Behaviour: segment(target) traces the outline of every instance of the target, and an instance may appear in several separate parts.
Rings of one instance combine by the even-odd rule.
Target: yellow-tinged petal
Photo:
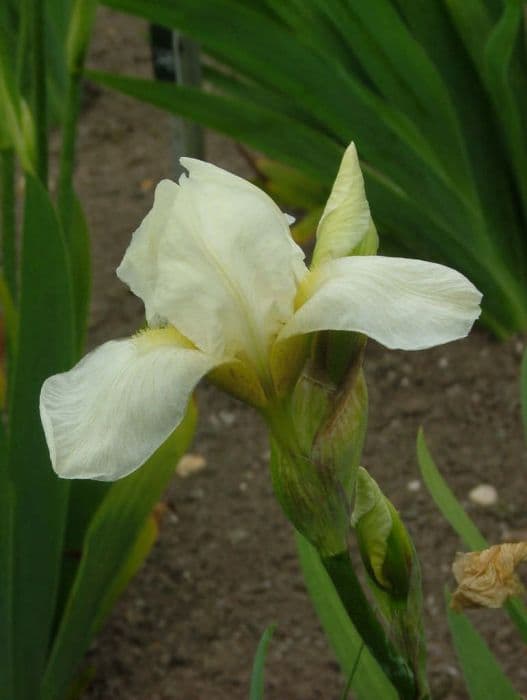
[[[305,277],[297,295],[298,310],[279,335],[281,339],[301,334],[324,330],[353,331],[363,333],[390,348],[412,350],[423,349],[463,337],[467,334],[480,313],[481,294],[463,275],[443,265],[416,260],[375,256],[357,256],[336,259],[325,263]]]
[[[515,570],[520,563],[527,560],[527,542],[498,544],[479,552],[458,553],[452,567],[458,586],[452,597],[451,606],[457,610],[473,607],[497,608],[502,606],[510,596],[519,595],[524,590]]]
[[[217,360],[181,342],[180,334],[171,327],[143,332],[127,340],[111,341],[94,350],[69,371],[49,378],[43,384],[40,400],[40,413],[53,467],[59,476],[66,478],[87,478],[103,480],[114,480],[125,476],[141,466],[165,440],[183,419],[193,389],[202,376],[218,364]]]
[[[203,162],[185,158],[181,161],[191,174],[182,177],[178,189],[174,184],[172,204],[167,204],[164,189],[156,199],[154,208],[136,234],[118,271],[119,275],[137,293],[146,288],[148,294],[146,301],[150,318],[166,319],[204,351],[215,356],[248,357],[259,372],[266,373],[269,346],[283,323],[291,316],[298,282],[306,273],[302,251],[292,240],[285,215],[265,193],[249,183],[219,168]],[[149,274],[139,281],[129,271],[140,273],[143,267]],[[155,216],[158,200],[163,209]],[[155,224],[155,232],[148,223],[148,218]],[[149,264],[155,256],[155,267]]]
[[[366,197],[363,178],[355,146],[352,141],[345,152],[334,184],[317,229],[317,240],[313,255],[312,269],[332,259],[351,255],[355,248],[360,245],[369,230],[376,231],[372,224],[370,210]],[[377,248],[376,233],[374,237],[370,237],[370,250],[366,251],[370,255],[375,253]]]

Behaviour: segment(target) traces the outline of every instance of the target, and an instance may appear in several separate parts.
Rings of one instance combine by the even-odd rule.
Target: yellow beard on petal
[[[147,350],[166,345],[176,345],[183,348],[196,349],[195,345],[172,325],[168,325],[160,328],[146,328],[137,332],[133,337],[139,347]]]

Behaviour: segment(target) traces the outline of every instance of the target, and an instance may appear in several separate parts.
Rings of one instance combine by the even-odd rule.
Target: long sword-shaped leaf
[[[129,576],[136,569],[129,564],[138,538],[144,535],[145,521],[164,490],[179,458],[187,448],[193,435],[196,419],[196,409],[192,403],[185,421],[143,467],[124,479],[113,484],[103,500],[89,526],[85,540],[81,560],[60,625],[56,635],[44,679],[42,690],[42,700],[58,700],[69,685],[95,633]]]
[[[393,4],[390,0],[375,0],[365,3],[360,0],[325,2],[321,0],[315,0],[327,13],[346,38],[350,52],[355,55],[377,88],[389,103],[404,112],[424,135],[451,178],[470,198],[474,197],[474,186],[459,123],[448,92],[439,73],[423,48],[411,34]]]
[[[362,639],[351,622],[315,549],[301,536],[297,534],[297,546],[307,588],[320,620],[333,648],[346,679],[354,672],[351,683],[357,700],[370,700],[375,697],[385,700],[395,700],[398,694],[367,648],[363,649],[356,670],[354,667],[357,656],[363,645]]]
[[[397,0],[397,4],[413,35],[425,49],[440,73],[451,96],[472,164],[472,174],[480,195],[480,203],[490,233],[494,239],[501,241],[501,249],[512,269],[523,269],[526,253],[523,241],[524,224],[517,209],[515,193],[511,191],[511,175],[505,152],[502,146],[499,129],[488,94],[462,40],[454,29],[443,0],[428,0],[426,4],[418,0]]]
[[[470,550],[481,550],[487,548],[487,541],[464,510],[443,478],[436,466],[426,444],[423,430],[420,429],[417,442],[417,454],[423,480],[436,504],[445,518]]]
[[[57,594],[68,496],[68,484],[55,476],[52,470],[39,416],[39,395],[42,382],[50,375],[70,367],[75,357],[72,295],[67,255],[60,227],[48,194],[36,179],[27,175],[21,260],[18,340],[13,385],[10,393],[8,462],[10,476],[16,496],[13,549],[12,613],[14,622],[13,652],[13,668],[15,676],[15,699],[20,700],[33,700],[38,697],[38,679],[44,665]]]
[[[291,34],[256,8],[243,7],[231,0],[210,0],[205,4],[184,0],[173,3],[168,0],[158,0],[154,3],[143,0],[106,0],[111,7],[140,15],[150,20],[177,27],[199,40],[205,48],[237,71],[295,100],[314,115],[345,146],[354,137],[361,148],[363,157],[378,161],[389,176],[396,175],[406,189],[427,206],[433,206],[447,218],[458,221],[456,226],[469,238],[477,229],[473,216],[466,209],[470,204],[454,182],[445,173],[440,161],[408,117],[360,84],[358,80],[321,56],[316,56],[308,46],[292,39]]]
[[[0,686],[7,697],[14,697],[12,645],[12,597],[14,552],[13,547],[13,521],[15,504],[14,493],[7,471],[7,443],[3,421],[0,421],[0,648],[2,652],[0,656]]]
[[[264,696],[264,680],[265,664],[268,648],[277,625],[270,625],[264,632],[258,645],[253,664],[250,689],[249,700],[263,700]]]
[[[524,44],[525,24],[525,3],[521,0],[507,0],[502,17],[492,31],[485,47],[484,56],[486,83],[494,103],[496,114],[502,123],[504,138],[515,173],[523,203],[524,213],[527,218],[527,95],[527,62]]]
[[[483,639],[465,615],[453,612],[450,608],[447,595],[448,621],[454,644],[471,700],[520,700],[520,696],[514,689],[510,681]]]
[[[272,157],[280,157],[282,161],[306,171],[319,181],[331,183],[343,151],[342,147],[335,141],[272,111],[254,107],[248,101],[207,94],[197,89],[179,86],[174,86],[136,78],[130,78],[93,71],[89,71],[87,76],[103,85],[107,86],[171,112],[190,118],[233,136],[254,147],[264,150]],[[288,139],[284,140],[284,133],[288,133]]]
[[[476,551],[487,548],[489,544],[458,501],[438,470],[428,449],[422,429],[420,429],[417,442],[417,452],[419,465],[423,479],[431,495],[442,514],[469,550]],[[514,623],[523,639],[527,644],[527,609],[521,600],[517,598],[511,598],[505,605],[507,612]]]

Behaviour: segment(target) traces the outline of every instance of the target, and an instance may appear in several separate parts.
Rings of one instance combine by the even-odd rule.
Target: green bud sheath
[[[385,497],[374,479],[361,467],[358,471],[356,486],[356,498],[354,511],[352,517],[362,558],[368,573],[378,586],[389,594],[394,600],[403,601],[407,599],[413,574],[413,567],[418,563],[414,556],[414,548],[406,529],[393,505]]]
[[[389,634],[397,649],[408,662],[414,673],[420,698],[429,698],[425,667],[426,653],[422,621],[422,601],[420,567],[413,543],[397,511],[365,469],[359,467],[356,483],[356,497],[352,520],[364,565],[370,577],[371,588],[387,621]]]
[[[347,540],[349,532],[350,501],[363,443],[367,418],[367,390],[361,367],[362,353],[358,353],[357,359],[340,387],[308,363],[291,396],[263,410],[271,433],[271,475],[276,496],[290,521],[316,548],[322,556],[331,556],[347,550]]]

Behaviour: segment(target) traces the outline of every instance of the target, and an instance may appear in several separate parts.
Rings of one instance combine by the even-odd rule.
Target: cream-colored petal
[[[159,241],[157,280],[153,305],[157,314],[167,319],[204,351],[214,355],[247,356],[258,366],[266,365],[269,343],[292,313],[298,282],[307,273],[301,249],[292,241],[284,214],[265,193],[249,183],[216,167],[203,162],[186,158],[181,161],[191,175],[181,177],[178,193],[165,230]]]
[[[427,348],[466,336],[480,312],[481,294],[463,275],[445,266],[416,260],[375,256],[360,256],[336,259],[324,264],[305,279],[300,291],[305,302],[282,331],[281,338],[322,330],[337,330],[361,332],[390,348],[415,350]]]
[[[175,204],[179,188],[177,184],[166,179],[159,182],[155,191],[153,207],[143,220],[141,224],[134,234],[123,259],[117,270],[118,277],[129,286],[133,293],[142,299],[145,305],[146,318],[150,325],[155,325],[161,320],[155,308],[154,294],[157,283],[159,246],[160,239],[165,233],[169,224],[170,214]]]
[[[345,152],[335,181],[330,195],[319,223],[316,236],[317,240],[313,255],[312,269],[332,259],[351,255],[353,249],[358,246],[372,224],[369,206],[366,197],[363,178],[355,146],[352,141]],[[369,254],[377,252],[375,248]]]
[[[43,384],[40,400],[40,413],[53,467],[59,476],[66,478],[86,478],[102,480],[114,480],[125,476],[141,466],[166,439],[184,417],[188,401],[196,384],[217,362],[200,351],[179,345],[177,333],[171,328],[144,332],[130,339],[107,342],[88,355],[69,371],[49,378]]]
[[[184,157],[181,162],[190,171],[190,177],[182,176],[180,186],[165,180],[156,189],[154,207],[137,230],[118,270],[118,275],[144,302],[150,326],[168,320],[176,326],[200,348],[211,354],[249,357],[259,367],[264,365],[271,340],[292,313],[297,284],[307,272],[301,250],[291,238],[287,218],[266,194],[250,183],[208,163]]]

